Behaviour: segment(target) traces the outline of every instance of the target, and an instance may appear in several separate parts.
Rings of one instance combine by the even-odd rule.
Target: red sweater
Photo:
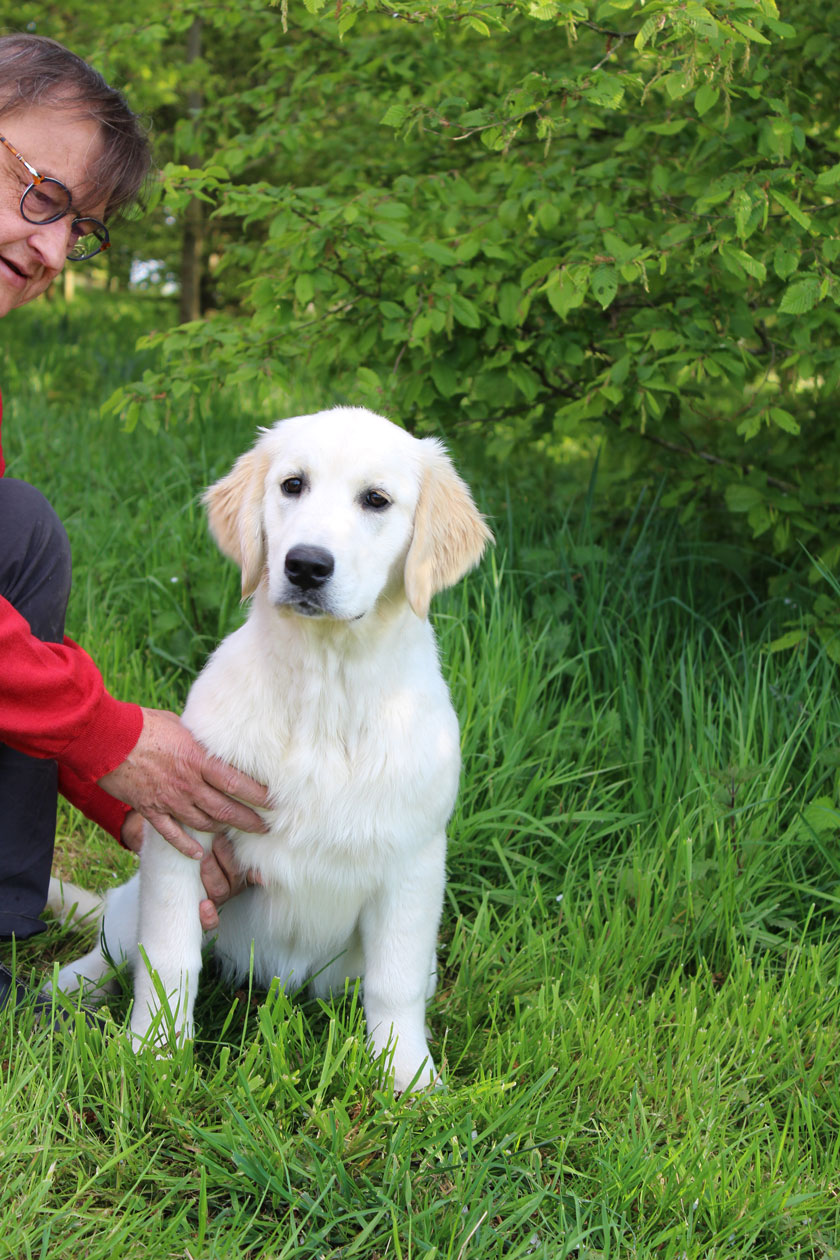
[[[106,691],[102,678],[92,659],[66,636],[62,644],[44,643],[32,635],[28,622],[0,595],[0,742],[32,756],[57,760],[59,768],[59,790],[88,817],[118,838],[128,807],[108,794],[95,782],[122,762],[137,742],[143,723],[141,707],[118,701]],[[0,442],[0,477],[5,468]]]

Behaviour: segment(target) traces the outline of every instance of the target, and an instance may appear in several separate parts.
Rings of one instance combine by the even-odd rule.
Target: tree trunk
[[[201,302],[200,298],[204,236],[204,224],[203,203],[197,198],[193,198],[188,205],[183,227],[180,275],[179,321],[183,323],[201,318]],[[186,62],[189,66],[201,57],[202,23],[200,17],[195,17],[187,36]],[[187,102],[189,114],[193,119],[197,117],[203,105],[203,96],[198,88],[191,88],[188,93]],[[200,160],[196,154],[186,157],[186,164],[193,168],[199,166]]]

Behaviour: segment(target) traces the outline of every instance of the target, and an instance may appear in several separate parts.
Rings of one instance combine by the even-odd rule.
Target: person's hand
[[[214,839],[212,848],[203,858],[201,864],[201,877],[207,897],[199,903],[199,913],[202,929],[206,931],[214,931],[219,925],[218,909],[225,901],[237,895],[247,886],[262,885],[262,879],[256,872],[241,870],[236,863],[232,841],[225,835],[216,835]]]
[[[227,834],[219,834],[214,837],[212,848],[202,856],[200,869],[202,882],[207,895],[199,904],[199,915],[203,931],[214,931],[219,925],[218,908],[249,886],[262,886],[264,880],[254,871],[242,871],[236,863],[233,845]],[[132,810],[125,818],[121,831],[122,842],[126,848],[139,855],[142,847],[144,821],[142,815]]]
[[[128,804],[151,823],[162,837],[187,856],[199,859],[204,857],[203,847],[184,830],[187,825],[204,832],[218,832],[230,827],[249,832],[263,832],[267,830],[262,818],[248,806],[264,807],[269,803],[266,787],[221,760],[211,756],[197,743],[175,713],[143,708],[143,730],[135,746],[123,762],[99,780],[99,785],[112,796]]]
[[[131,810],[126,816],[121,827],[120,838],[121,842],[125,848],[138,855],[142,849],[144,820],[142,815],[135,810]]]

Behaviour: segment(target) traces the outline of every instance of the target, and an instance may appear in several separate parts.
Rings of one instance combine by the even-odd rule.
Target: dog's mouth
[[[290,589],[280,594],[274,601],[276,606],[280,611],[287,612],[309,618],[325,618],[333,616],[329,608],[325,606],[323,598],[312,592],[303,592]]]
[[[329,615],[325,609],[320,605],[310,600],[301,598],[289,602],[288,606],[294,611],[305,617],[325,617]]]
[[[361,613],[343,616],[326,607],[314,600],[301,596],[290,598],[281,598],[275,603],[278,609],[310,619],[330,620],[336,622],[354,622],[362,619],[365,614]]]

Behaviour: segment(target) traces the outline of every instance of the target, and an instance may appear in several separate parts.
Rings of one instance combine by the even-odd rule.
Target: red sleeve
[[[142,728],[142,711],[138,705],[123,703],[110,696],[92,659],[77,645],[65,637],[63,644],[44,643],[31,634],[29,624],[7,601],[0,596],[0,741],[32,756],[56,759],[85,781],[96,781],[121,763],[136,744]]]
[[[138,705],[122,703],[110,696],[92,659],[68,638],[61,644],[43,643],[31,634],[29,624],[8,601],[0,597],[0,741],[32,756],[57,759],[59,766],[59,789],[65,797],[117,839],[129,807],[105,793],[95,781],[121,763],[135,745],[142,729],[142,711]],[[0,444],[0,477],[5,468]],[[2,401],[0,397],[0,422],[2,418]]]
[[[126,816],[130,811],[130,807],[107,793],[95,783],[85,782],[77,776],[66,766],[59,764],[59,792],[87,817],[96,823],[115,838],[121,841],[121,830]]]

